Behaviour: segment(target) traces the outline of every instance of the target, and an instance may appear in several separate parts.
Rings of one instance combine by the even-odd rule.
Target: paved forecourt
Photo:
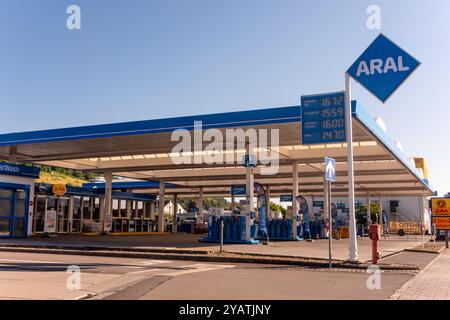
[[[61,246],[74,248],[79,247],[116,248],[167,248],[185,250],[218,251],[220,247],[216,244],[208,244],[197,242],[202,235],[197,234],[175,233],[176,234],[158,235],[154,235],[110,236],[59,236],[55,238],[46,239],[37,237],[24,239],[0,239],[0,251],[2,245],[14,244],[28,246],[28,245],[39,246]],[[256,245],[225,244],[225,251],[232,252],[294,256],[318,258],[328,259],[328,240],[316,240],[312,242],[279,242],[274,241],[267,245],[260,244]],[[413,236],[403,237],[392,236],[380,241],[379,246],[381,255],[384,256],[392,255],[405,249],[411,249],[421,244],[421,238]],[[346,260],[348,257],[348,239],[338,240],[333,241],[333,255],[334,259]],[[367,238],[358,238],[360,261],[369,261],[371,258],[371,241]],[[428,236],[425,241],[429,241]]]

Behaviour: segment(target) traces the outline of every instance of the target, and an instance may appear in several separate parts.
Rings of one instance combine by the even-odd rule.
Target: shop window
[[[345,202],[343,201],[337,201],[336,203],[337,209],[344,209],[345,207]]]
[[[10,219],[0,219],[0,236],[6,236],[10,235],[10,230],[9,232],[10,224]]]
[[[56,210],[57,201],[56,200],[58,199],[51,197],[49,197],[47,203],[47,210]]]
[[[1,199],[0,197],[0,218],[9,218],[11,214],[11,200],[9,199]]]
[[[398,211],[399,205],[399,201],[395,200],[391,201],[389,201],[390,211],[392,213],[397,213]]]
[[[12,190],[6,189],[0,189],[0,197],[11,198],[12,196]]]
[[[14,217],[17,218],[21,218],[25,217],[25,213],[26,209],[25,199],[18,199],[16,198],[15,204]]]
[[[24,223],[25,219],[14,219],[13,226],[13,236],[17,236],[21,237],[25,235],[24,228]]]

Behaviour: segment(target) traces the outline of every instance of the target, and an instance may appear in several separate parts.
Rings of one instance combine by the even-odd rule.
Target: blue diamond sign
[[[415,70],[421,63],[402,49],[389,39],[382,34],[380,34],[347,71],[349,75],[363,86],[384,103],[397,89]]]

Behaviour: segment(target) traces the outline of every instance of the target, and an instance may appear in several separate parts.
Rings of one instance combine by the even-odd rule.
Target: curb
[[[279,256],[250,254],[226,252],[223,256],[216,253],[202,251],[199,255],[188,251],[174,250],[152,250],[144,249],[124,250],[115,250],[112,248],[99,248],[83,247],[83,249],[66,247],[53,248],[34,246],[27,247],[15,245],[9,246],[1,246],[0,251],[7,252],[19,252],[53,254],[82,255],[89,256],[119,257],[126,258],[155,259],[161,259],[184,260],[208,262],[237,263],[249,263],[286,265],[323,268],[329,268],[328,260],[322,259],[298,257]],[[333,268],[348,269],[365,270],[372,264],[366,263],[351,263],[341,260],[333,261]],[[379,266],[381,270],[414,271],[419,271],[420,267],[412,265],[380,264]]]
[[[164,253],[183,254],[208,255],[213,251],[207,250],[183,249],[172,248],[154,247],[156,248],[149,247],[145,248],[123,247],[112,247],[90,246],[76,246],[54,245],[36,245],[32,244],[28,245],[16,244],[0,244],[0,251],[4,248],[36,249],[61,250],[93,251],[102,251],[125,252],[132,252],[155,253]]]

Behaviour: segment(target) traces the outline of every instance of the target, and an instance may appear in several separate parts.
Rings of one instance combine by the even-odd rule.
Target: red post
[[[372,264],[378,264],[378,259],[379,261],[380,257],[378,250],[378,242],[381,238],[381,226],[376,224],[371,224],[369,230],[369,236],[372,241]]]

